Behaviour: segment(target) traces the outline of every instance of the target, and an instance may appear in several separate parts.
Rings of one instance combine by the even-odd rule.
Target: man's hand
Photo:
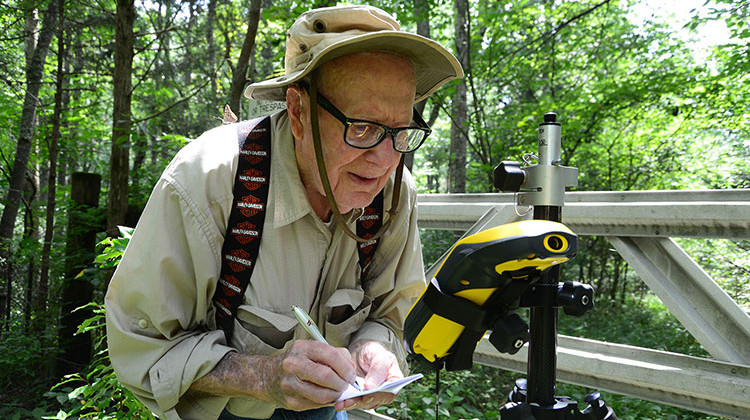
[[[265,377],[272,380],[268,388],[270,401],[278,406],[298,411],[329,405],[334,402],[355,378],[355,364],[348,350],[344,348],[338,348],[314,341],[298,340],[283,354],[277,357],[277,363],[276,374],[271,378]]]
[[[354,342],[350,347],[350,351],[356,364],[357,374],[365,378],[364,390],[375,388],[385,382],[403,378],[403,374],[400,369],[396,357],[381,344],[375,341],[363,341]],[[335,403],[336,410],[363,409],[371,409],[382,405],[391,403],[395,398],[394,394],[387,392],[380,392]]]

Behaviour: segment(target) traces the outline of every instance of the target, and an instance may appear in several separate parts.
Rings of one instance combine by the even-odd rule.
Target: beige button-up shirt
[[[223,332],[216,329],[212,299],[220,272],[222,244],[233,199],[233,182],[238,160],[237,125],[227,125],[210,130],[180,151],[158,180],[106,295],[108,351],[119,380],[153,411],[165,418],[215,419],[225,407],[238,416],[265,418],[277,407],[259,400],[184,394],[195,380],[210,372],[227,352],[236,351],[251,354],[272,355],[282,351],[292,340],[309,338],[290,313],[292,303],[308,311],[332,345],[344,346],[361,339],[379,340],[396,355],[405,370],[401,326],[410,306],[425,285],[420,241],[416,224],[416,189],[408,170],[403,177],[398,216],[381,240],[366,278],[361,279],[356,244],[333,222],[327,226],[314,213],[306,197],[296,164],[293,141],[286,112],[272,116],[272,163],[267,208],[259,257],[236,318],[232,337],[227,344]],[[384,208],[389,210],[393,185],[393,177],[386,183]],[[352,230],[361,209],[345,215]]]

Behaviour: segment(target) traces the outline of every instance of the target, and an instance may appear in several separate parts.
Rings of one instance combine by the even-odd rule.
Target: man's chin
[[[340,202],[337,199],[337,204],[341,213],[346,213],[356,208],[362,208],[366,207],[371,204],[377,194],[378,193],[361,193],[350,195],[347,200]]]

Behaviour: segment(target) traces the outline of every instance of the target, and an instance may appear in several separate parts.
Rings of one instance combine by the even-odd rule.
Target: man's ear
[[[286,104],[292,132],[295,139],[303,139],[305,128],[307,124],[307,118],[305,98],[305,93],[303,89],[295,85],[291,85],[287,88],[286,95]]]

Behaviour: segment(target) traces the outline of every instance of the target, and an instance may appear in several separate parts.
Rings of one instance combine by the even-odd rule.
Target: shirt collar
[[[271,120],[272,130],[272,144],[271,181],[269,202],[273,202],[273,224],[274,228],[285,226],[299,219],[312,212],[312,208],[306,196],[305,191],[297,166],[293,140],[287,111],[282,111],[273,115]]]

